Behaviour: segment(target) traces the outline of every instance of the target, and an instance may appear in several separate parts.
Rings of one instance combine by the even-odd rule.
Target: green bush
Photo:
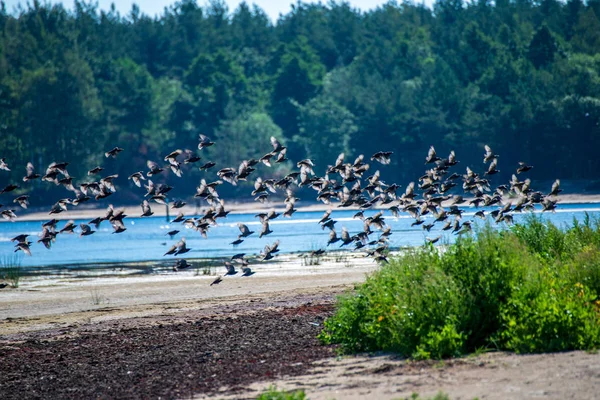
[[[292,392],[281,391],[277,390],[275,386],[272,386],[256,398],[259,400],[305,400],[306,396],[304,391],[300,390]]]
[[[460,315],[466,311],[457,286],[453,279],[444,272],[440,265],[440,256],[432,246],[409,251],[405,256],[391,260],[386,266],[369,277],[365,283],[357,288],[356,294],[347,295],[341,298],[336,314],[326,321],[325,329],[320,337],[327,343],[341,343],[344,351],[351,352],[384,350],[420,357],[445,357],[460,354],[463,349],[464,340],[456,325]]]
[[[582,224],[574,223],[572,227],[561,229],[532,215],[525,223],[505,231],[497,231],[487,226],[470,236],[462,237],[442,252],[431,245],[415,249],[393,259],[356,288],[354,292],[340,298],[335,315],[327,320],[320,338],[324,343],[340,343],[342,352],[390,351],[418,358],[443,358],[490,347],[521,352],[537,352],[596,348],[600,343],[600,249],[600,223],[587,217]]]

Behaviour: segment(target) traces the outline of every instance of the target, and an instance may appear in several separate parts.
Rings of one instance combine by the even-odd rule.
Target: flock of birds
[[[496,222],[513,223],[513,213],[533,209],[535,204],[541,205],[543,211],[555,211],[561,181],[556,180],[547,194],[531,189],[531,179],[519,180],[518,176],[534,167],[520,161],[510,181],[492,189],[488,177],[498,173],[498,156],[486,144],[483,161],[487,170],[481,175],[467,167],[464,174],[449,171],[459,163],[453,150],[446,158],[440,158],[432,145],[425,159],[425,165],[429,167],[416,183],[411,181],[400,195],[400,186],[394,183],[388,184],[383,181],[379,169],[369,176],[365,176],[371,167],[362,154],[352,162],[347,162],[343,153],[326,170],[324,176],[316,176],[313,161],[307,158],[295,164],[298,169],[279,179],[255,177],[252,195],[257,202],[267,204],[274,193],[285,193],[285,210],[281,213],[273,210],[257,214],[262,224],[260,232],[251,231],[246,224],[238,223],[240,234],[230,243],[235,247],[255,233],[261,238],[272,233],[269,222],[279,217],[291,217],[296,210],[295,189],[303,186],[316,190],[316,200],[332,206],[358,208],[354,217],[363,221],[363,230],[352,235],[344,226],[338,232],[331,208],[325,212],[319,222],[323,230],[330,229],[327,246],[337,244],[367,250],[367,255],[379,262],[387,262],[391,227],[385,223],[384,211],[388,210],[396,218],[402,211],[414,217],[413,225],[429,231],[437,224],[443,224],[441,230],[460,235],[472,229],[473,220],[463,220],[463,209],[459,205],[469,205],[478,209],[473,216],[483,218],[489,215]],[[194,197],[204,199],[210,206],[202,216],[186,217],[181,211],[172,222],[179,222],[206,237],[211,227],[228,214],[224,200],[219,196],[218,187],[226,182],[235,186],[240,181],[248,181],[260,162],[268,167],[286,161],[287,148],[275,137],[271,137],[272,150],[258,159],[243,160],[237,168],[225,167],[217,172],[219,180],[211,182],[201,180]],[[51,207],[49,214],[54,215],[92,199],[99,200],[109,197],[117,190],[114,183],[119,175],[108,175],[95,181],[75,184],[67,169],[69,162],[53,162],[46,169],[44,175],[37,173],[32,163],[26,165],[26,174],[22,180],[26,184],[37,179],[62,186],[73,193],[73,197],[60,199]],[[165,164],[147,161],[148,170],[135,172],[128,177],[137,187],[147,189],[141,207],[141,217],[152,216],[152,203],[168,205],[167,193],[173,188],[167,184],[154,183],[151,178],[169,171],[178,177],[182,176],[182,164],[197,165],[202,159],[194,151],[177,149],[164,157]],[[91,236],[103,221],[109,221],[116,235],[125,232],[125,212],[109,205],[105,215],[79,225],[79,236]],[[49,249],[60,234],[73,234],[78,227],[71,219],[60,229],[55,218],[42,224],[42,230],[37,241]],[[225,276],[238,274],[238,264],[244,277],[254,274],[244,253],[239,253],[225,263]],[[11,239],[15,244],[15,250],[31,255],[29,235],[21,234]],[[258,259],[263,262],[272,259],[279,250],[279,241],[265,246]],[[164,255],[179,256],[189,252],[185,238],[181,238]],[[370,160],[384,166],[390,164],[393,151],[381,151],[371,155]],[[0,213],[5,220],[14,221],[17,217],[14,209],[5,209],[0,203]],[[200,151],[215,144],[207,136],[200,134],[198,146]],[[187,260],[179,257],[173,266],[174,272],[191,267]],[[27,209],[30,196],[23,194],[14,198],[13,202]],[[9,184],[0,191],[0,198],[20,188],[17,184]],[[115,159],[124,149],[117,146],[104,154]],[[98,176],[104,169],[99,166],[88,171],[88,177]],[[180,200],[170,202],[171,209],[181,209],[186,203]],[[9,165],[4,157],[0,161],[0,171],[10,171]],[[199,166],[199,170],[207,170],[216,166],[212,161]],[[461,186],[463,194],[450,194],[453,188]],[[324,248],[310,252],[315,257],[325,253]],[[480,206],[494,206],[498,208],[486,213]],[[379,211],[367,217],[365,211],[374,208]],[[166,233],[172,238],[179,234],[179,229]],[[220,283],[224,277],[219,276],[210,285]],[[434,244],[441,236],[426,239]]]

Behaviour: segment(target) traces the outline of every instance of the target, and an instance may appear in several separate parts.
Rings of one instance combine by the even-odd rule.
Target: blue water
[[[172,245],[185,236],[189,250],[185,258],[209,258],[230,256],[237,253],[258,254],[266,245],[280,239],[281,253],[316,250],[321,248],[331,250],[339,248],[339,243],[326,247],[329,236],[329,229],[322,230],[318,222],[323,215],[323,211],[313,212],[296,212],[291,219],[278,218],[270,222],[271,234],[259,239],[258,234],[262,227],[253,214],[230,214],[227,218],[218,220],[219,225],[210,228],[207,239],[178,223],[167,224],[164,217],[128,218],[124,220],[127,230],[120,234],[112,234],[113,229],[107,221],[103,222],[97,232],[91,236],[81,237],[77,234],[59,234],[50,251],[40,243],[35,243],[43,221],[32,221],[0,222],[0,258],[9,257],[13,254],[14,246],[10,239],[19,234],[30,234],[32,257],[23,255],[21,265],[25,267],[56,267],[73,265],[161,260],[165,261],[174,260],[173,256],[162,256]],[[389,211],[383,211],[387,224],[391,226],[390,246],[394,248],[424,244],[426,236],[435,237],[443,233],[445,242],[452,242],[456,236],[440,230],[443,224],[439,223],[428,233],[418,226],[410,227],[413,220],[408,214],[395,219]],[[559,204],[556,213],[543,213],[543,217],[559,226],[570,225],[574,219],[583,220],[585,212],[600,216],[600,203],[586,204]],[[352,235],[363,230],[363,221],[352,218],[356,211],[335,209],[330,217],[337,221],[336,228],[339,236],[344,225]],[[246,223],[255,232],[236,248],[230,244],[239,235],[238,222]],[[463,221],[471,219],[475,209],[466,207]],[[182,231],[173,239],[168,238],[166,232],[175,229]],[[523,220],[528,213],[514,214],[515,224]],[[378,210],[365,211],[366,216],[375,214]],[[57,228],[62,228],[67,221],[60,221]],[[75,220],[77,224],[88,220]],[[377,232],[370,237],[377,239]]]

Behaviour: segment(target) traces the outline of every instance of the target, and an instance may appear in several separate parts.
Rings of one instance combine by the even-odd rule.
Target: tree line
[[[76,1],[72,10],[36,0],[10,13],[2,1],[0,9],[0,153],[11,165],[10,181],[21,181],[28,161],[42,172],[53,161],[70,161],[69,171],[78,183],[87,179],[87,170],[99,165],[120,176],[121,202],[138,202],[142,194],[125,178],[133,172],[146,169],[146,160],[160,161],[174,149],[195,148],[199,132],[208,136],[217,144],[198,155],[218,165],[208,173],[189,166],[173,191],[178,196],[191,196],[200,178],[213,179],[218,168],[237,167],[243,159],[258,158],[270,150],[269,137],[274,136],[287,145],[289,160],[312,159],[319,174],[343,151],[348,157],[388,150],[394,152],[390,166],[386,167],[384,179],[405,184],[421,175],[425,156],[431,144],[442,154],[455,150],[462,165],[482,170],[483,144],[489,144],[500,156],[498,180],[510,178],[520,160],[534,165],[533,179],[597,179],[600,163],[595,150],[600,145],[600,0],[494,0],[437,0],[431,9],[415,2],[393,2],[364,13],[345,2],[330,1],[326,4],[296,4],[274,24],[260,7],[244,3],[232,11],[220,0],[200,5],[196,0],[182,0],[165,9],[161,16],[149,17],[134,5],[128,15],[121,15],[114,9],[102,12],[94,2]],[[60,188],[41,182],[23,186],[39,204]],[[116,146],[126,148],[122,158],[106,159],[103,153]],[[296,167],[289,161],[274,172],[282,176]],[[231,196],[250,192],[230,187]]]

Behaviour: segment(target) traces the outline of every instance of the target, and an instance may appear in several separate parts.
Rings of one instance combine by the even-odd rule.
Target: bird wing
[[[147,161],[147,166],[150,170],[154,170],[159,169],[159,165],[155,162],[150,160]]]
[[[271,136],[270,139],[270,141],[275,151],[278,151],[282,146],[280,142],[273,136]]]
[[[91,227],[90,229],[89,225],[81,223],[80,226],[80,227],[82,231],[82,233],[89,233],[91,231]]]
[[[434,159],[436,156],[436,152],[434,147],[432,144],[429,149],[427,158],[430,160]]]
[[[242,223],[238,223],[239,230],[240,230],[243,235],[247,235],[249,231],[249,229],[246,225]]]

